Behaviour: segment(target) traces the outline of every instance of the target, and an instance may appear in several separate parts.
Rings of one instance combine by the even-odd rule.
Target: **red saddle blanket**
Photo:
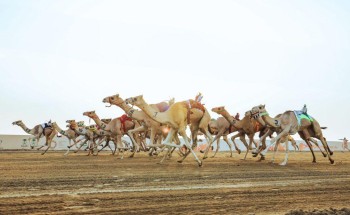
[[[126,132],[125,127],[125,122],[128,121],[132,121],[132,118],[129,117],[125,114],[124,114],[120,117],[119,118],[119,119],[121,123],[121,127],[122,131]]]

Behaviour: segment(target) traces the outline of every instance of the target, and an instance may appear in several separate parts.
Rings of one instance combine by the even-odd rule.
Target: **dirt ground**
[[[157,164],[161,157],[154,158],[142,153],[137,154],[134,158],[126,157],[122,160],[115,156],[111,156],[109,152],[104,152],[98,156],[85,156],[84,152],[63,156],[63,152],[50,152],[43,156],[36,152],[12,152],[2,151],[0,155],[0,214],[285,214],[293,210],[302,210],[307,211],[329,209],[341,209],[345,207],[350,208],[350,153],[335,152],[333,157],[336,161],[335,165],[330,165],[327,159],[317,153],[317,164],[311,164],[311,154],[307,152],[298,152],[290,153],[288,166],[268,163],[272,154],[267,154],[267,161],[258,162],[249,155],[246,161],[240,160],[244,155],[235,154],[232,159],[227,152],[222,152],[215,158],[209,158],[204,161],[203,167],[198,167],[191,155],[181,164],[177,163],[178,155],[174,156],[163,164]],[[276,161],[281,162],[283,158],[281,152],[277,157]]]

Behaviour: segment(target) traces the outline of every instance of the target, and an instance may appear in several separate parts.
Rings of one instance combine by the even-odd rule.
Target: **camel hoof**
[[[327,157],[327,155],[325,154],[322,155],[325,157]]]
[[[253,154],[252,157],[257,157],[259,155],[257,154]]]
[[[179,163],[180,163],[184,162],[181,160],[176,161]]]
[[[46,153],[41,153],[41,155],[44,155]]]
[[[260,160],[265,160],[265,156],[261,156]]]
[[[198,164],[199,167],[202,167],[203,163],[202,161],[199,161]]]
[[[200,153],[204,153],[204,151],[202,150],[200,150]]]
[[[334,164],[334,160],[332,158],[330,161],[331,164]]]
[[[203,159],[207,159],[209,157],[205,156],[204,155]]]
[[[334,155],[333,154],[332,150],[331,152],[329,152],[330,155]]]
[[[287,163],[283,162],[278,165],[282,166],[285,166],[286,164]]]
[[[241,150],[237,150],[238,154],[241,154]]]
[[[130,155],[129,158],[133,158],[134,156],[135,155]]]
[[[72,146],[67,146],[68,149],[72,148],[70,147]]]

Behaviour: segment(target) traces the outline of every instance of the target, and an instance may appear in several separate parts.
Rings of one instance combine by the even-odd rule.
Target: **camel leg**
[[[285,166],[288,162],[289,147],[289,142],[287,138],[286,137],[286,142],[285,143],[286,147],[285,158],[283,162],[281,163],[280,164],[280,165]],[[277,146],[277,143],[276,144]]]
[[[227,135],[224,135],[223,138],[224,141],[226,142],[230,149],[230,157],[234,157],[233,156],[232,146],[227,137]],[[237,151],[237,148],[236,149]]]
[[[171,151],[171,147],[167,147],[169,146],[163,148],[167,148],[167,151],[159,163],[160,164],[164,163],[163,162],[166,158],[170,152]]]
[[[240,137],[241,139],[242,133],[239,133],[231,137],[231,141],[233,142],[236,147],[236,149],[238,148],[236,143],[235,140],[237,137]],[[246,147],[248,148],[248,145],[245,139],[243,137],[244,141],[241,140]],[[239,155],[241,152],[241,150],[238,151],[238,150],[237,150]]]
[[[67,150],[65,154],[63,155],[66,156],[68,155],[70,151],[71,145],[69,145]],[[80,141],[82,140],[80,138],[78,141],[75,139],[73,139],[73,143],[74,142],[72,146],[75,145]]]
[[[136,128],[128,131],[128,133],[127,131],[128,135],[130,138],[132,142],[135,147],[135,151],[138,151],[140,147],[140,146],[136,141],[134,138],[134,136],[135,134],[141,132],[146,131],[149,129],[145,126],[143,125],[141,126]]]
[[[185,144],[186,146],[193,155],[199,166],[202,166],[202,162],[200,161],[195,153],[192,148],[188,140],[188,138],[184,129],[181,129],[179,132],[179,133],[183,138],[185,142]],[[185,159],[183,159],[180,163],[184,160]],[[185,154],[184,158],[186,156]]]
[[[218,141],[217,143],[219,146],[219,142],[220,138],[224,132],[225,131],[220,130],[213,140],[212,141],[211,143],[210,141],[205,151],[205,153],[203,157],[203,159],[206,159],[207,157],[207,155],[214,141]],[[218,145],[217,149],[217,151],[219,147]],[[215,152],[214,157],[216,153],[217,152]]]
[[[212,157],[213,159],[219,150],[220,148],[220,139],[219,138],[215,141],[217,142],[217,146],[214,154]]]
[[[198,127],[191,127],[192,142],[193,141],[194,141],[192,145],[191,149],[193,149],[197,146],[197,142],[196,142],[198,131]],[[182,159],[177,162],[182,163],[192,151],[193,150],[189,150],[190,148],[185,144],[186,148],[187,146],[188,151],[185,153]],[[189,143],[189,140],[186,134],[186,138],[185,142]]]
[[[47,140],[45,145],[47,145],[47,147],[45,151],[40,154],[43,155],[48,151],[48,150],[51,146],[51,140]]]
[[[258,144],[258,148],[257,146],[256,150],[252,151],[253,157],[255,157],[259,154],[263,156],[266,155],[261,153],[267,148],[266,145],[266,138],[274,132],[275,131],[273,131],[269,129],[260,139]],[[260,146],[261,143],[261,148]],[[265,152],[266,154],[266,151]]]
[[[122,150],[121,149],[122,154],[120,159],[123,159],[124,157],[124,152],[125,152],[124,148],[122,144],[121,137],[122,139],[122,135],[117,135],[117,141],[116,139],[118,147],[118,151],[120,151],[121,148]]]
[[[249,136],[249,147],[248,147],[245,155],[243,160],[246,160],[247,154],[249,153],[249,149],[251,149],[252,142],[253,142],[254,135],[255,134]]]
[[[276,154],[277,154],[279,144],[281,143],[279,142],[278,141],[275,145],[274,150],[273,157],[272,155],[271,163],[274,163]],[[272,144],[269,146],[270,147]]]
[[[334,161],[331,157],[330,152],[326,149],[328,149],[328,145],[325,139],[322,135],[322,132],[320,135],[315,138],[317,138],[321,141],[325,150],[327,154],[327,156],[331,164],[334,164]]]
[[[235,149],[239,155],[241,152],[241,151],[235,142],[233,142],[233,143],[235,147]],[[227,137],[227,136],[228,135],[224,136],[224,140],[226,137],[228,143],[228,141],[229,141]],[[232,145],[231,146],[232,148]],[[231,157],[232,157],[232,156],[231,155]]]
[[[82,142],[78,148],[73,152],[76,153],[85,145],[88,140],[89,139],[85,139],[84,142]]]

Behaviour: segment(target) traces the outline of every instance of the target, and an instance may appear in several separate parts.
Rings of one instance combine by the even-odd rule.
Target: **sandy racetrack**
[[[307,210],[350,207],[350,153],[334,152],[335,165],[330,165],[327,159],[316,153],[318,164],[311,164],[311,154],[307,152],[301,152],[291,153],[288,166],[281,166],[264,161],[259,163],[249,155],[246,161],[239,160],[244,156],[235,154],[233,158],[228,157],[228,152],[222,152],[215,158],[210,158],[204,161],[203,167],[199,168],[191,156],[182,164],[178,164],[176,155],[161,165],[157,164],[160,158],[155,159],[141,153],[137,154],[135,158],[125,158],[121,160],[105,152],[97,156],[87,156],[83,153],[74,154],[64,157],[62,152],[50,152],[43,156],[36,152],[0,152],[0,214],[94,214],[98,213],[109,214],[249,214],[284,214],[292,210],[300,209]],[[281,161],[283,156],[279,154],[276,160]]]

